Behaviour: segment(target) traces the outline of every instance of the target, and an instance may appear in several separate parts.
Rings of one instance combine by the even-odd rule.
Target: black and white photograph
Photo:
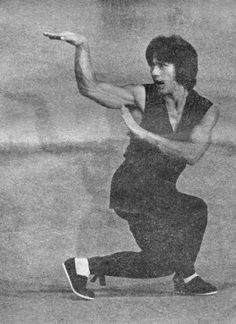
[[[5,324],[207,324],[232,324],[236,322],[236,81],[236,0],[0,0],[0,255],[0,323]]]

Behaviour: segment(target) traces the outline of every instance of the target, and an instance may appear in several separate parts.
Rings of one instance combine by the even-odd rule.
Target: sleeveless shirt
[[[190,135],[196,125],[199,124],[205,114],[212,104],[209,100],[201,96],[194,90],[190,91],[187,97],[181,120],[175,131],[173,131],[169,118],[167,109],[164,100],[164,96],[157,92],[155,84],[148,84],[144,85],[146,92],[146,100],[144,113],[142,121],[140,125],[144,129],[169,139],[180,141],[190,141]],[[132,134],[130,134],[131,139],[124,155],[126,161],[140,164],[145,160],[149,159],[149,164],[155,165],[162,168],[171,170],[172,169],[174,173],[180,174],[186,166],[186,161],[182,158],[176,158],[162,153],[159,149],[148,143],[142,140],[132,138]]]

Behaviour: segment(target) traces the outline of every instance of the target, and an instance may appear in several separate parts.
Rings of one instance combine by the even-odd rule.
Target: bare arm
[[[75,46],[75,73],[78,89],[81,94],[108,108],[115,109],[119,109],[123,105],[127,105],[135,107],[143,111],[145,103],[145,90],[143,86],[135,85],[131,85],[123,87],[119,87],[108,83],[97,80],[97,78],[93,68],[90,55],[90,51],[87,39],[84,36],[75,34],[70,32],[63,32],[58,34],[45,33],[43,34],[51,39],[63,40],[67,42],[74,46]]]
[[[168,155],[171,155],[180,158],[184,158],[188,164],[193,165],[202,157],[209,147],[211,143],[211,139],[212,131],[218,120],[219,112],[216,107],[211,107],[202,120],[200,124],[195,127],[191,135],[189,142],[185,142],[173,140],[157,135],[145,130],[138,125],[134,120],[127,108],[123,106],[122,109],[122,115],[125,122],[128,127],[136,136],[145,141],[159,148],[163,152]]]
[[[216,145],[225,150],[225,154],[235,155],[236,151],[236,118],[233,116],[226,117],[222,113],[216,125],[213,130],[212,135],[212,145]]]

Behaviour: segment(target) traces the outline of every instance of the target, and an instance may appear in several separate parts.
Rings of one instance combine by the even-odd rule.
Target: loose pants
[[[97,275],[102,275],[132,278],[153,278],[170,275],[175,272],[177,274],[184,277],[190,276],[195,271],[194,266],[201,244],[207,223],[207,204],[201,199],[172,190],[171,195],[167,197],[169,208],[157,208],[155,212],[130,213],[116,209],[117,214],[128,221],[130,230],[140,249],[139,252],[128,251],[120,252],[101,257],[100,256],[89,258],[90,273]]]

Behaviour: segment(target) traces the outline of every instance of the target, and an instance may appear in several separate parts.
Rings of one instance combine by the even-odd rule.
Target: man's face
[[[154,57],[152,61],[152,65],[150,67],[151,77],[152,75],[153,80],[156,85],[158,91],[162,94],[173,94],[178,84],[176,80],[176,75],[175,68],[174,64],[171,63],[167,63],[159,61]]]

